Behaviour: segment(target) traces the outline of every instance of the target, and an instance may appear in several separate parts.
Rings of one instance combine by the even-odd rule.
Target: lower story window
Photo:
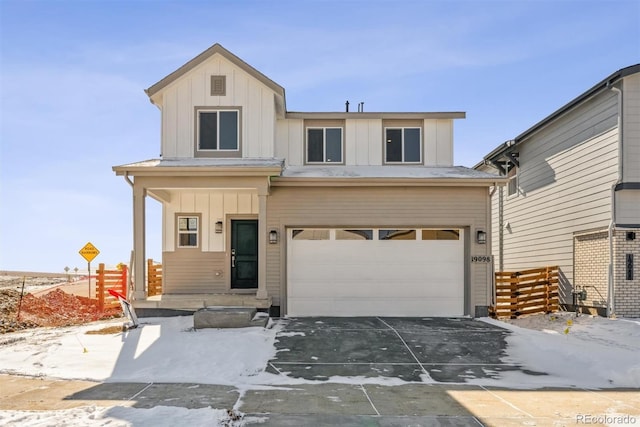
[[[197,248],[198,244],[199,218],[196,216],[177,216],[178,228],[178,247],[187,248],[194,247],[192,248]]]

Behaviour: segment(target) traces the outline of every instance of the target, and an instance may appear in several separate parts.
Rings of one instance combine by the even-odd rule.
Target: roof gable
[[[220,55],[265,85],[284,98],[284,88],[226,49],[221,45],[217,43],[212,46],[176,70],[145,90],[145,93],[151,98],[160,92],[169,85],[177,80],[187,73],[203,63],[216,54]]]

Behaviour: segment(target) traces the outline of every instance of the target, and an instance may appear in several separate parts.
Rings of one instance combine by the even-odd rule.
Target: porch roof
[[[355,185],[367,183],[395,183],[402,184],[413,183],[421,185],[504,185],[506,181],[504,177],[494,174],[482,172],[461,166],[441,167],[392,165],[370,166],[312,166],[308,165],[301,167],[285,167],[281,177],[273,178],[272,183],[286,185],[286,183],[305,182],[309,183],[314,182],[350,183]]]
[[[113,171],[118,175],[148,176],[167,175],[223,175],[227,176],[234,175],[252,176],[256,175],[277,176],[281,174],[284,164],[284,160],[275,158],[189,158],[187,159],[153,159],[112,167]]]

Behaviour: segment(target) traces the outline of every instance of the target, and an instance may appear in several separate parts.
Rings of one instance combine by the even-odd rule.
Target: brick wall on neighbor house
[[[624,317],[640,317],[640,229],[615,230],[614,239],[615,281],[615,312],[617,316]],[[626,276],[626,254],[633,254],[633,280],[628,280]],[[636,235],[635,240],[627,240],[627,232],[635,232]]]
[[[577,289],[584,288],[587,292],[587,300],[580,302],[581,305],[593,307],[607,307],[608,283],[609,253],[608,234],[608,230],[584,234],[575,235],[574,248],[574,285]]]

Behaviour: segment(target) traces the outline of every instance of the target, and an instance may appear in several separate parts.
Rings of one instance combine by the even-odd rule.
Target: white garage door
[[[294,316],[456,316],[464,314],[464,238],[462,229],[384,229],[373,228],[369,229],[288,229],[287,266],[288,270],[287,295],[287,315]]]

